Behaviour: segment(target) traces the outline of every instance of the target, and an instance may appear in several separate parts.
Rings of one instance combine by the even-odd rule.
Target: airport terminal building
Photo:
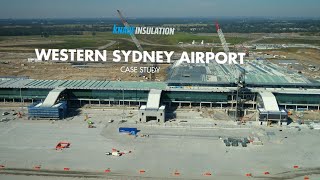
[[[62,119],[65,115],[65,110],[64,101],[70,108],[76,108],[84,105],[101,106],[121,106],[123,105],[140,107],[141,114],[140,115],[141,122],[146,122],[148,118],[155,119],[161,122],[165,121],[164,113],[167,110],[183,107],[214,108],[226,109],[228,111],[233,111],[236,107],[240,107],[244,115],[249,111],[253,110],[260,113],[256,120],[265,121],[274,121],[285,122],[287,117],[286,109],[292,109],[297,110],[302,108],[308,110],[320,110],[320,83],[309,79],[297,73],[283,71],[276,66],[270,63],[256,61],[252,61],[245,67],[246,71],[246,85],[240,92],[230,75],[230,70],[227,65],[207,65],[181,66],[172,70],[168,79],[166,82],[99,81],[91,80],[39,80],[24,78],[14,78],[6,77],[0,79],[0,97],[1,103],[14,102],[22,102],[26,105],[33,104],[31,108],[41,108],[45,109],[52,108],[62,109],[55,111],[60,115],[55,115]],[[149,113],[148,108],[156,113],[155,117],[143,117],[142,112],[143,110],[145,115]],[[41,115],[35,113],[28,115],[36,117]],[[51,116],[49,112],[47,115]]]

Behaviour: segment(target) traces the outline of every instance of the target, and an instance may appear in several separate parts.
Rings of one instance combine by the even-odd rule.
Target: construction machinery
[[[249,57],[250,53],[249,55],[249,51],[247,47],[245,46],[247,45],[241,44],[241,48],[243,49],[243,52],[245,52],[245,57]]]
[[[71,144],[72,143],[70,143],[66,141],[60,141],[56,146],[55,150],[56,149],[57,150],[61,150],[67,148],[69,148]]]
[[[244,44],[239,44],[241,45],[235,45],[234,48],[239,52],[244,52],[245,53],[245,57],[249,57],[249,51],[247,47],[246,48]]]
[[[143,49],[140,43],[136,37],[134,33],[130,33],[130,35],[133,41],[138,49],[138,50],[142,52],[143,50]],[[130,29],[130,26],[120,11],[121,10],[117,10],[118,14],[119,17],[124,25],[127,29]]]
[[[88,126],[88,128],[96,128],[96,126],[94,126],[94,122],[90,120],[87,120]]]
[[[232,71],[232,75],[233,75],[235,79],[235,84],[242,83],[244,82],[244,73],[245,73],[244,69],[239,66],[240,65],[234,64],[230,64],[230,66],[229,66]],[[226,41],[223,33],[218,22],[215,22],[216,29],[221,42],[223,48],[225,53],[228,54],[229,54],[230,51]]]
[[[130,33],[130,35],[132,39],[132,40],[140,52],[143,52],[143,49],[140,43],[136,37],[134,33]],[[120,18],[124,26],[128,29],[130,29],[130,26],[120,11],[121,10],[117,10],[119,18]],[[155,79],[155,73],[150,73],[150,77],[151,81],[154,81]],[[155,64],[154,62],[152,65],[153,68],[156,68],[157,66],[156,62]]]
[[[111,152],[106,152],[105,155],[120,156],[124,155],[125,154],[129,154],[133,152],[131,151],[125,150],[121,151],[114,148],[113,147]]]
[[[216,20],[215,24],[217,32],[221,42],[223,48],[225,53],[229,53],[230,51],[228,46],[221,28],[220,27],[220,26]]]
[[[245,86],[245,69],[240,66],[237,64],[230,64],[229,66],[231,70],[232,75],[233,75],[235,80],[235,84],[237,85],[236,97],[235,116],[236,121],[241,121],[242,107],[242,98],[238,95],[244,90]],[[228,46],[221,28],[217,21],[216,20],[215,24],[217,32],[221,42],[223,48],[225,53],[228,54],[230,51]]]

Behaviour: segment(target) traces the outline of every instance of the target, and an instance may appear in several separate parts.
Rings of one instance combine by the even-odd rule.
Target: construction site
[[[234,51],[245,53],[244,64],[192,63],[183,63],[177,59],[172,63],[119,64],[113,63],[67,63],[37,62],[33,59],[34,53],[29,51],[33,43],[43,45],[57,42],[51,40],[46,42],[36,42],[37,39],[30,40],[28,46],[24,46],[26,41],[9,39],[0,41],[0,112],[2,116],[0,124],[0,179],[40,179],[44,177],[54,179],[219,179],[315,179],[319,178],[320,146],[317,146],[320,126],[320,77],[318,57],[320,47],[315,45],[256,43],[263,39],[269,39],[273,34],[258,36],[241,43],[228,43],[219,23],[212,21],[219,43],[191,42],[180,42],[174,45],[153,43],[130,32],[125,39],[109,40],[107,44],[97,48],[103,51],[124,41],[130,42],[134,49],[144,52],[143,46],[153,47],[180,48],[172,57],[178,57],[182,50],[202,50],[214,52],[220,50],[228,54]],[[159,73],[120,72],[122,66],[130,66],[159,68]],[[294,52],[286,53],[280,49],[293,48],[307,48],[299,54],[308,53],[317,58],[302,59]],[[125,28],[131,28],[126,19],[118,9],[117,14]],[[10,48],[26,52],[15,53]]]

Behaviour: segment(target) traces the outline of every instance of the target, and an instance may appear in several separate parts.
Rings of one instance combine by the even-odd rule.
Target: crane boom
[[[223,48],[225,52],[225,53],[229,53],[230,51],[227,45],[227,43],[225,39],[224,35],[218,23],[219,22],[215,22],[217,32],[221,41]]]
[[[218,22],[215,22],[216,29],[221,42],[223,48],[225,53],[228,54],[229,54],[230,51],[226,41],[223,33]],[[235,80],[235,82],[238,82],[239,80],[240,75],[238,71],[238,68],[234,66],[236,65],[230,64],[230,66],[229,66],[232,71],[232,74]]]
[[[140,43],[134,34],[135,33],[130,33],[130,35],[133,41],[140,52],[143,52],[143,49]],[[130,26],[127,21],[126,21],[124,17],[120,11],[121,10],[117,10],[118,14],[119,17],[126,28],[129,29],[130,27]],[[150,79],[153,81],[155,81],[155,73],[150,73]],[[158,64],[154,63],[153,62],[152,67],[157,67],[157,65]]]
[[[133,41],[138,49],[138,50],[142,52],[143,50],[143,49],[138,40],[133,33],[130,33],[130,35]],[[130,26],[127,21],[126,21],[124,17],[120,11],[121,10],[117,10],[118,14],[119,17],[126,28],[129,29],[130,27]]]
[[[245,69],[240,66],[236,64],[230,64],[230,66],[229,66],[232,72],[233,77],[235,78],[235,82],[237,86],[236,97],[236,104],[235,108],[236,112],[235,113],[235,117],[236,121],[242,120],[241,119],[242,107],[243,101],[242,103],[242,98],[239,96],[243,90],[245,85]],[[224,50],[227,55],[230,51],[227,44],[223,33],[218,23],[219,22],[215,22],[216,29],[222,44]]]

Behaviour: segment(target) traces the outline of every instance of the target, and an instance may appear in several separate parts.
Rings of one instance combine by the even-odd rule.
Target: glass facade
[[[21,91],[21,95],[20,93],[20,89],[16,88],[6,88],[4,89],[0,89],[0,98],[19,98],[21,97],[25,99],[44,99],[48,94],[50,90],[51,89],[28,89],[22,88]]]
[[[147,100],[149,91],[131,90],[68,90],[67,93],[71,99],[106,99],[123,100],[121,99],[130,100]]]
[[[320,104],[320,94],[288,94],[274,93],[275,96],[278,102],[278,104]]]
[[[228,93],[222,93],[204,92],[197,92],[179,91],[167,91],[162,94],[162,100],[165,101],[183,101],[202,102],[226,102],[228,99]]]
[[[149,92],[148,90],[124,90],[119,89],[111,90],[102,90],[80,89],[68,89],[62,94],[66,94],[65,99],[90,99],[111,100],[118,101],[124,99],[127,101],[147,101]],[[178,101],[182,101],[198,103],[203,102],[226,102],[231,99],[232,92],[220,92],[203,92],[181,91],[163,91],[161,98],[162,102]],[[21,96],[24,99],[45,99],[51,89],[32,89],[22,88],[20,97],[20,88],[0,88],[0,99],[20,99]],[[292,94],[274,93],[277,100],[278,104],[289,104],[296,105],[294,104],[319,105],[320,103],[320,91],[319,94]],[[247,92],[244,94],[239,94],[245,97],[248,96],[251,100],[254,93]]]

